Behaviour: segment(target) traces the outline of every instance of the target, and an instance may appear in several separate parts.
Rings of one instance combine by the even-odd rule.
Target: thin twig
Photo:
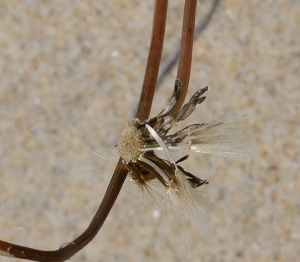
[[[157,86],[160,86],[163,81],[165,77],[172,69],[175,65],[177,63],[180,51],[180,43],[179,43],[175,50],[164,60],[160,66],[159,74],[158,75]],[[208,25],[211,20],[216,9],[219,4],[220,0],[214,0],[209,10],[205,16],[204,17],[199,19],[195,26],[194,41],[197,37],[201,36],[200,35]]]
[[[48,261],[64,261],[70,258],[89,243],[96,235],[102,226],[114,203],[119,193],[127,175],[127,171],[124,167],[120,159],[116,168],[103,199],[95,215],[87,229],[76,239],[62,246],[60,249],[52,251],[44,251],[26,247],[6,242],[0,240],[0,255],[4,255],[19,258],[35,261],[47,262]],[[156,82],[163,44],[168,1],[164,0],[156,0],[153,21],[153,28],[151,42],[143,87],[141,92],[139,105],[137,113],[137,117],[141,119],[147,118],[150,112]]]
[[[141,120],[148,118],[150,112],[156,85],[158,75],[162,52],[166,21],[167,13],[167,9],[168,1],[164,0],[163,1],[157,1],[156,7],[158,2],[160,2],[159,7],[155,8],[154,12],[153,27],[150,49],[147,62],[144,79],[136,116],[138,118]]]
[[[77,238],[71,242],[67,243],[57,250],[51,251],[44,251],[13,244],[8,242],[0,241],[0,255],[4,255],[28,260],[45,262],[48,261],[64,261],[70,258],[89,243],[95,236],[101,228],[113,205],[121,189],[127,174],[121,160],[119,161],[100,206],[87,229]],[[166,18],[167,4],[167,0],[156,0],[153,22],[153,28],[150,48],[143,86],[140,98],[138,109],[136,116],[142,120],[147,118],[150,111],[157,79],[158,71],[163,43]],[[180,56],[177,76],[183,85],[179,99],[179,106],[172,111],[177,113],[183,103],[187,92],[191,67],[192,50],[196,7],[197,0],[186,0],[185,5]]]
[[[189,82],[191,69],[192,55],[193,43],[195,22],[197,2],[197,0],[186,0],[184,10],[183,23],[181,41],[181,45],[179,59],[177,74],[177,79],[179,79],[182,84],[182,88],[180,92],[180,95],[176,104],[176,106],[167,114],[172,115],[178,112],[181,108],[184,102],[187,93]]]

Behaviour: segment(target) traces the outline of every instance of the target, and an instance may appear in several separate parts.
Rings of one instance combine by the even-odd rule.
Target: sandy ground
[[[130,118],[137,103],[148,51],[152,19],[153,1],[41,1],[28,0],[24,1],[0,1],[0,165],[1,169],[0,198],[0,236],[4,240],[45,250],[56,249],[77,236],[86,228],[100,202],[113,171],[117,153],[115,146],[120,132]],[[187,170],[211,182],[203,189],[216,208],[212,223],[213,239],[206,240],[183,218],[163,211],[163,200],[158,205],[149,203],[138,194],[134,184],[128,181],[103,227],[95,239],[70,261],[290,261],[295,261],[300,255],[300,178],[299,174],[300,144],[300,30],[300,2],[295,0],[265,1],[253,0],[223,0],[208,28],[195,42],[189,97],[200,87],[208,85],[207,100],[197,108],[188,123],[212,121],[231,111],[251,110],[251,116],[248,128],[253,134],[254,147],[252,160],[248,162],[216,156],[194,154],[185,165]],[[180,37],[183,1],[170,1],[164,57],[174,49]],[[152,116],[159,111],[172,91],[176,73],[176,67],[164,80],[155,98]],[[198,7],[198,19],[208,10],[211,1],[202,1]],[[86,147],[105,157],[105,161],[88,152]],[[0,261],[20,261],[1,256]]]

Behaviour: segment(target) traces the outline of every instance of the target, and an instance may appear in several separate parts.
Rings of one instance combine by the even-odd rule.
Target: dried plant
[[[0,255],[36,261],[63,261],[67,260],[87,245],[96,235],[102,226],[114,203],[121,189],[127,174],[142,187],[148,187],[149,182],[157,179],[166,190],[167,198],[176,206],[182,203],[181,207],[189,213],[193,220],[206,218],[205,204],[201,199],[195,189],[208,183],[208,182],[184,170],[180,163],[188,158],[184,154],[178,161],[174,160],[171,151],[181,149],[206,153],[215,153],[225,155],[236,154],[241,157],[246,153],[238,142],[245,138],[242,132],[233,132],[232,125],[237,121],[243,118],[243,114],[228,117],[220,121],[209,123],[199,123],[190,125],[172,134],[168,134],[173,127],[190,116],[195,109],[197,104],[201,104],[205,99],[202,95],[209,89],[205,87],[196,92],[187,103],[183,106],[189,83],[197,0],[185,0],[185,6],[177,77],[173,93],[166,103],[161,113],[154,117],[148,119],[156,85],[163,44],[168,0],[156,0],[154,9],[153,28],[151,42],[145,75],[136,117],[130,121],[120,136],[118,144],[119,152],[121,156],[103,199],[95,215],[87,229],[76,239],[61,246],[58,250],[50,251],[38,250],[6,242],[0,240]],[[156,151],[164,151],[165,159],[157,156]]]
[[[193,152],[209,153],[227,156],[232,156],[248,158],[249,149],[248,138],[248,132],[243,129],[237,129],[236,123],[248,116],[247,112],[232,114],[221,120],[208,123],[198,123],[187,126],[170,135],[172,128],[177,126],[179,122],[183,121],[189,117],[194,111],[197,105],[202,103],[207,98],[202,96],[208,89],[208,86],[198,90],[182,108],[178,113],[170,114],[175,106],[176,107],[182,86],[178,78],[175,83],[173,94],[167,101],[163,110],[156,116],[142,121],[136,118],[132,119],[123,130],[119,138],[118,147],[121,158],[131,178],[137,185],[151,194],[151,192],[156,192],[151,183],[154,180],[158,180],[165,190],[165,198],[175,211],[181,211],[190,218],[192,223],[201,231],[205,234],[211,234],[207,230],[210,226],[210,214],[212,207],[195,188],[208,184],[208,181],[201,179],[187,171],[179,164],[188,158],[188,155],[183,155],[179,160],[175,161],[171,151],[179,151],[180,153],[186,150]],[[157,154],[159,151],[164,153],[161,158]]]

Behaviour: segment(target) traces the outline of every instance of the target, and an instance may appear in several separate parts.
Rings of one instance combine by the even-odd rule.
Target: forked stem
[[[95,215],[87,229],[78,237],[74,240],[63,246],[60,249],[52,251],[44,251],[13,244],[0,240],[0,255],[9,256],[28,260],[45,262],[50,261],[63,261],[67,260],[87,245],[96,235],[102,226],[112,207],[121,189],[127,175],[127,171],[123,165],[121,160],[119,160],[104,197]],[[148,118],[150,111],[155,89],[161,56],[163,44],[166,20],[168,0],[156,0],[154,9],[153,28],[150,48],[143,85],[137,112],[136,117],[142,120]],[[182,34],[181,49],[177,76],[182,83],[183,87],[180,96],[180,103],[182,106],[187,92],[190,74],[193,39],[196,8],[197,0],[186,0],[184,14],[184,20]],[[179,111],[179,107],[173,111]]]

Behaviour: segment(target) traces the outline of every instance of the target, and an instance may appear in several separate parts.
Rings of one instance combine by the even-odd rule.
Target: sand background
[[[114,168],[118,135],[132,115],[139,97],[149,45],[152,22],[153,1],[52,1],[0,1],[0,201],[0,234],[2,240],[47,250],[55,249],[79,235],[87,226],[100,202]],[[230,111],[251,110],[249,125],[254,141],[253,158],[250,162],[205,155],[193,155],[185,166],[191,172],[211,182],[206,188],[210,201],[216,205],[216,217],[212,221],[215,240],[206,242],[185,219],[178,220],[171,214],[167,215],[155,204],[149,205],[135,194],[130,183],[126,185],[98,236],[84,249],[73,257],[71,261],[267,261],[296,261],[300,254],[300,163],[300,72],[300,2],[295,0],[259,1],[222,0],[207,30],[195,42],[189,96],[203,86],[209,85],[208,97],[188,122],[216,120]],[[171,0],[163,59],[174,49],[180,39],[183,1]],[[152,115],[159,112],[172,90],[176,74],[176,67],[165,79],[155,97]],[[212,2],[204,0],[198,4],[198,18],[203,17]],[[92,149],[107,159],[109,164],[84,149]],[[1,256],[0,261],[20,261]],[[187,238],[190,249],[182,232],[183,227]]]

